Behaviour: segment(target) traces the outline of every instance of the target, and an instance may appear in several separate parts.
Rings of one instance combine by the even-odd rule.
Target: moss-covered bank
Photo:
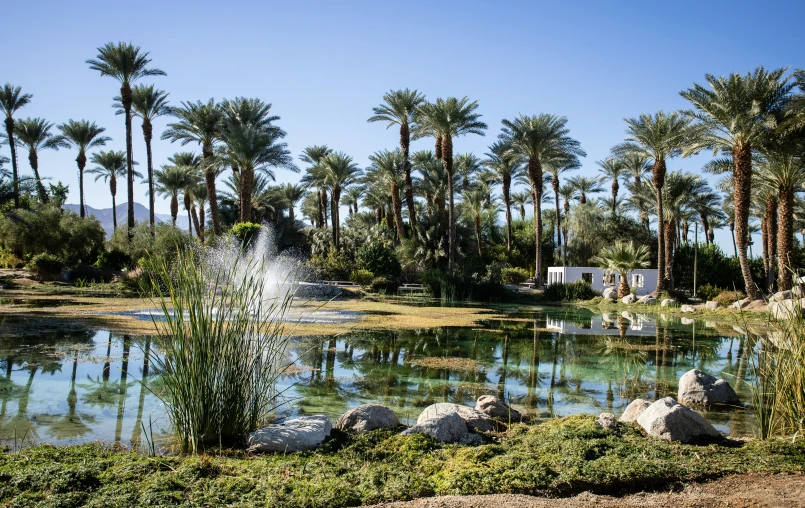
[[[730,441],[704,446],[672,444],[647,438],[635,427],[628,424],[615,434],[598,428],[591,416],[581,415],[548,422],[539,426],[515,426],[501,443],[474,447],[440,445],[425,436],[400,436],[390,432],[377,431],[360,435],[334,434],[334,438],[318,451],[300,454],[255,456],[234,454],[194,457],[149,457],[136,453],[111,450],[100,445],[65,447],[42,446],[0,455],[0,504],[11,506],[93,506],[184,505],[207,506],[234,504],[246,506],[321,507],[351,506],[382,501],[446,494],[529,493],[561,496],[588,490],[599,493],[618,493],[644,489],[661,489],[670,482],[704,480],[732,473],[753,472],[788,472],[805,470],[805,445],[786,442]]]

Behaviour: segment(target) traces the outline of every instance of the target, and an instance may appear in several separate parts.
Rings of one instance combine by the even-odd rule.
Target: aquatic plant
[[[274,278],[277,271],[264,254],[266,249],[239,250],[233,255],[232,245],[215,250],[181,250],[173,264],[158,263],[150,271],[151,290],[159,299],[165,321],[154,321],[160,334],[158,353],[151,353],[152,364],[163,373],[162,391],[154,394],[163,401],[182,450],[195,453],[207,445],[237,445],[242,443],[246,434],[265,422],[279,403],[275,383],[285,369],[288,338],[283,333],[283,317],[293,298],[293,279],[288,275],[284,281]]]

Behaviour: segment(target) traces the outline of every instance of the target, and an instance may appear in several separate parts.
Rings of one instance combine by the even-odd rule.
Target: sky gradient
[[[240,96],[258,97],[272,104],[294,158],[309,144],[324,144],[349,154],[364,168],[372,151],[397,147],[398,132],[365,121],[388,89],[416,88],[429,97],[466,96],[479,102],[479,110],[489,127],[486,137],[471,136],[454,140],[455,153],[472,151],[481,157],[500,132],[500,120],[522,114],[550,113],[568,116],[571,133],[588,153],[579,174],[595,174],[597,165],[624,136],[624,117],[689,107],[678,93],[707,74],[747,73],[757,66],[804,68],[801,21],[805,16],[805,2],[594,2],[368,2],[218,2],[194,1],[117,3],[101,2],[30,2],[14,2],[4,8],[6,23],[0,34],[3,52],[1,82],[10,82],[35,96],[17,117],[40,116],[58,124],[70,119],[95,120],[114,139],[106,148],[125,149],[124,118],[115,115],[111,98],[119,93],[118,82],[90,70],[85,61],[96,56],[96,48],[109,41],[131,41],[150,53],[152,64],[169,75],[143,80],[169,92],[171,103]],[[41,175],[70,185],[69,202],[78,203],[75,152],[64,149],[40,154]],[[168,119],[155,121],[154,162],[157,167],[182,147],[158,139]],[[88,179],[85,192],[88,205],[101,209],[112,205],[106,185]],[[698,172],[709,156],[670,160],[668,169]],[[134,157],[145,171],[145,149],[139,120],[133,120]],[[135,200],[147,205],[146,184],[136,185]],[[731,250],[728,229],[717,233],[717,242]],[[293,172],[277,170],[278,182],[297,180]],[[31,174],[24,152],[17,157],[23,174]],[[412,149],[432,148],[432,139],[413,142]],[[168,201],[158,199],[157,212],[168,213]],[[125,189],[120,185],[117,202],[125,202]]]

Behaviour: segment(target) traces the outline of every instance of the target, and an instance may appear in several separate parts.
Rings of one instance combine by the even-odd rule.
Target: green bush
[[[543,299],[550,302],[586,300],[590,300],[597,296],[597,292],[593,289],[592,285],[582,281],[577,281],[568,283],[556,283],[548,285],[543,292]]]
[[[710,301],[715,299],[718,295],[725,291],[724,289],[712,286],[711,284],[704,284],[696,289],[696,293],[697,297],[701,298],[706,301]]]
[[[27,266],[34,276],[42,280],[53,280],[58,279],[64,267],[64,262],[54,255],[46,253],[42,253],[33,257]]]
[[[3,248],[0,248],[0,268],[18,268],[24,266],[23,261],[17,257],[14,253],[7,250]]]
[[[103,250],[98,256],[95,266],[105,269],[114,271],[118,271],[131,266],[132,260],[130,256],[126,253],[118,250],[107,251]]]
[[[716,296],[712,299],[726,306],[728,306],[737,301],[745,298],[745,294],[741,291],[723,291]]]
[[[241,244],[247,245],[265,228],[259,224],[248,222],[240,223],[234,225],[231,231],[233,235],[243,243]]]
[[[399,287],[399,282],[398,280],[381,276],[382,277],[376,277],[371,281],[370,289],[375,292],[383,292],[387,294],[396,294]]]
[[[375,277],[372,272],[364,269],[357,269],[352,272],[349,279],[351,281],[358,284],[363,287],[366,287],[371,285]]]
[[[522,283],[527,280],[530,276],[529,272],[522,268],[514,267],[509,268],[504,268],[502,271],[502,279],[504,283],[509,284],[518,284]]]
[[[197,242],[189,234],[168,223],[156,223],[154,235],[151,234],[150,226],[147,220],[136,224],[133,238],[130,243],[126,228],[118,228],[114,233],[108,244],[109,251],[118,251],[127,255],[132,260],[138,260],[153,256],[170,264],[176,259],[177,251],[188,249]]]
[[[316,277],[321,280],[348,280],[350,276],[355,269],[355,263],[341,253],[337,253],[332,250],[326,255],[313,255],[308,262],[308,266],[312,269]]]
[[[376,241],[372,241],[358,249],[356,260],[358,268],[369,271],[379,277],[386,277],[391,279],[395,279],[399,277],[401,273],[401,266],[393,249],[386,246],[380,242]]]
[[[111,281],[112,275],[110,270],[101,268],[93,265],[79,264],[69,270],[67,277],[67,282],[74,283],[80,280],[87,282],[94,282],[98,283]]]

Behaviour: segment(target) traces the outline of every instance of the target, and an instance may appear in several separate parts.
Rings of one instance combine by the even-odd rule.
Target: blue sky
[[[805,2],[680,1],[676,2],[536,2],[422,2],[322,1],[270,2],[144,1],[136,2],[14,2],[4,8],[2,80],[20,86],[35,97],[19,116],[41,116],[55,123],[84,118],[99,122],[114,139],[109,148],[124,149],[123,119],[110,107],[119,85],[89,69],[84,60],[96,57],[96,48],[108,41],[131,41],[150,52],[154,65],[169,75],[147,79],[170,93],[171,102],[252,95],[271,103],[295,157],[308,144],[326,144],[351,155],[363,166],[373,151],[397,146],[397,132],[365,121],[389,88],[417,88],[429,97],[464,96],[479,100],[479,110],[489,127],[487,135],[456,139],[455,151],[483,154],[499,132],[501,118],[546,112],[568,116],[570,131],[588,153],[580,173],[595,174],[596,165],[624,135],[624,118],[644,113],[688,107],[677,93],[710,74],[745,73],[758,66],[804,68],[801,20],[805,18]],[[74,152],[63,150],[40,155],[41,174],[71,185],[70,202],[78,202]],[[89,182],[86,188],[87,204],[101,209],[111,204],[105,184]],[[158,139],[154,144],[154,164],[160,164],[180,147]],[[698,172],[707,157],[672,160],[668,168]],[[145,151],[138,120],[134,119],[134,157],[144,165]],[[137,185],[135,200],[146,204],[145,185]],[[279,169],[278,181],[295,180],[297,175]],[[728,246],[728,230],[716,234],[721,245]],[[414,149],[431,148],[432,140],[414,142]],[[168,213],[168,202],[158,201],[158,212]],[[31,173],[24,155],[19,162],[25,173]],[[155,124],[155,132],[161,132],[168,119]]]

